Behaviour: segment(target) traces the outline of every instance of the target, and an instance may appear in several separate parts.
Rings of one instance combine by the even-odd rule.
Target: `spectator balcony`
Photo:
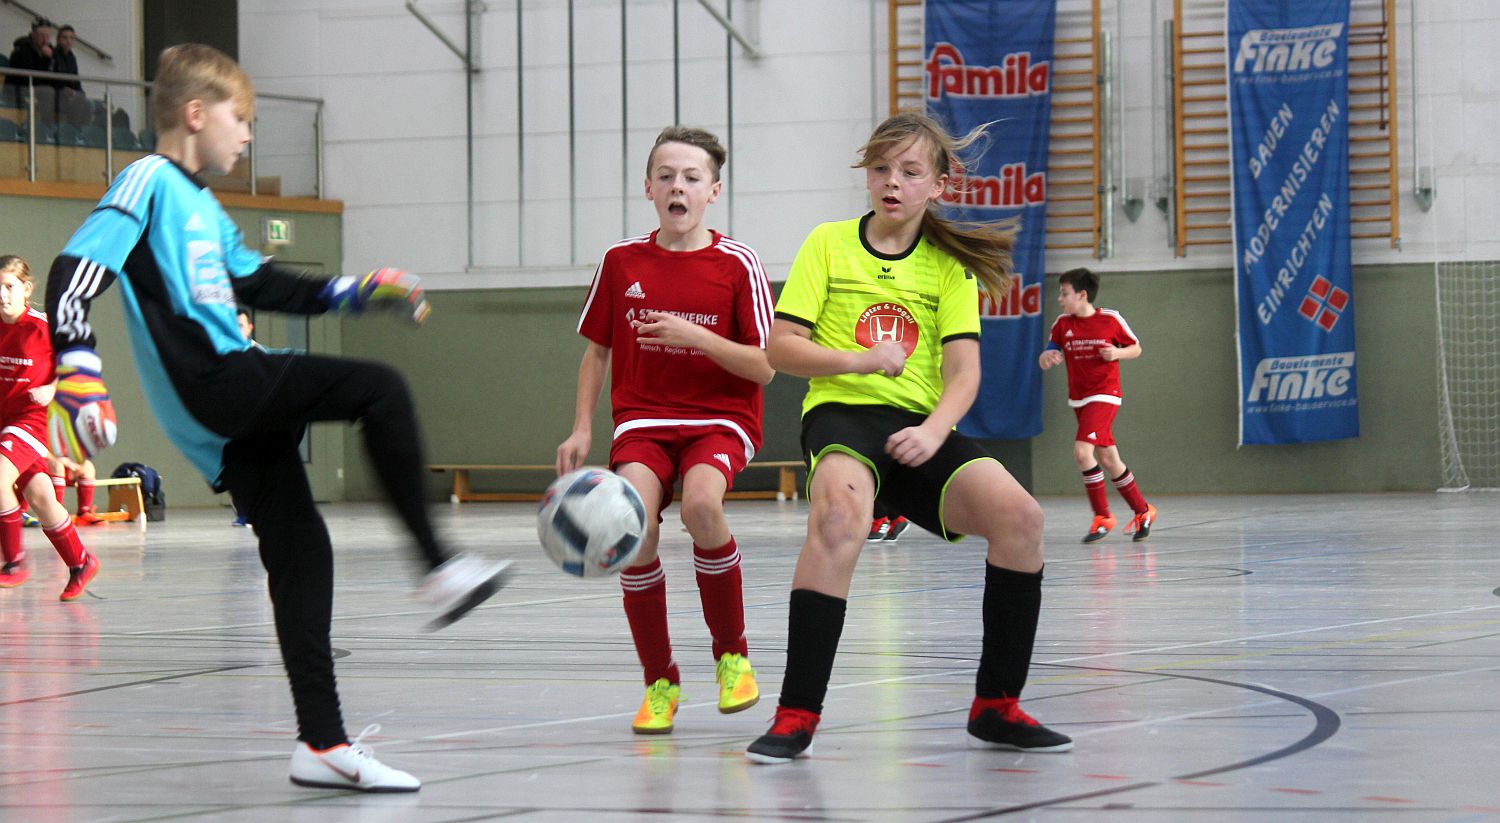
[[[151,83],[15,69],[0,55],[0,72],[6,82],[0,95],[0,186],[8,193],[44,192],[48,187],[106,186],[123,167],[155,149],[156,139],[149,114]],[[258,94],[252,141],[244,158],[228,176],[205,176],[206,183],[217,192],[234,197],[322,199],[322,100],[275,94]],[[59,105],[57,81],[81,81],[87,94],[83,99]]]

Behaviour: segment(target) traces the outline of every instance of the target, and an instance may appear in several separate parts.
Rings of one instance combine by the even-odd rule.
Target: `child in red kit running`
[[[17,491],[25,495],[46,535],[70,570],[69,580],[59,598],[64,601],[77,600],[100,569],[97,558],[85,550],[69,515],[57,498],[47,467],[48,459],[47,409],[55,394],[57,377],[46,315],[27,306],[35,285],[27,262],[18,256],[0,256],[0,426],[0,538],[4,562],[0,570],[0,588],[19,586],[29,578],[21,538],[22,521]]]
[[[1083,542],[1102,540],[1117,523],[1108,506],[1104,485],[1105,469],[1134,514],[1125,531],[1137,542],[1148,538],[1157,516],[1157,509],[1143,498],[1132,474],[1120,456],[1112,432],[1112,424],[1122,400],[1119,376],[1119,361],[1139,358],[1143,347],[1118,311],[1094,307],[1099,287],[1099,276],[1084,267],[1060,274],[1058,302],[1063,312],[1053,324],[1050,338],[1038,361],[1043,371],[1066,361],[1070,404],[1079,420],[1073,455],[1082,475],[1094,516]]]
[[[761,443],[762,392],[774,375],[764,352],[771,325],[772,300],[766,275],[754,250],[702,225],[705,211],[721,192],[720,170],[727,155],[715,135],[698,129],[670,127],[660,133],[648,157],[645,192],[660,218],[658,230],[614,244],[604,255],[586,301],[578,329],[590,342],[581,362],[573,432],[556,450],[559,475],[579,467],[590,451],[592,416],[607,372],[610,376],[614,431],[608,464],[640,493],[647,512],[648,532],[634,564],[621,574],[625,610],[644,675],[646,694],[631,727],[639,734],[669,734],[681,695],[679,668],[672,655],[667,618],[665,573],[657,555],[662,510],[672,502],[674,482],[682,481],[681,519],[693,541],[694,564],[705,620],[711,632],[721,713],[736,712],[753,706],[760,696],[746,642],[739,552],[724,515],[723,497]]]

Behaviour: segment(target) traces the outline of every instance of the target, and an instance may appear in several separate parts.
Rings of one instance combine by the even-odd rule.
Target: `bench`
[[[452,483],[449,501],[454,504],[479,501],[502,502],[535,501],[540,499],[542,492],[484,492],[474,491],[471,484],[471,474],[475,472],[526,473],[545,473],[543,486],[551,481],[555,466],[550,464],[468,464],[447,463],[428,465],[429,470],[434,473],[452,473]],[[803,466],[802,461],[752,461],[745,470],[770,468],[778,471],[777,490],[730,491],[726,497],[732,499],[759,499],[794,500],[798,498],[797,469]]]
[[[101,519],[107,522],[118,520],[137,521],[143,530],[147,521],[139,477],[132,477],[118,478],[98,478],[93,481],[96,488],[106,488],[108,496],[107,510],[100,513]]]

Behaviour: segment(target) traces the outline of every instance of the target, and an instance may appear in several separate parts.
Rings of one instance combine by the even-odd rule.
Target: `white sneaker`
[[[412,775],[382,764],[361,742],[365,736],[377,733],[381,726],[372,723],[351,743],[341,745],[319,752],[304,742],[298,743],[291,760],[290,779],[294,784],[308,787],[359,790],[369,792],[414,792],[420,790],[421,782]]]
[[[418,597],[433,608],[437,615],[429,624],[430,629],[440,629],[455,622],[493,595],[507,583],[512,573],[510,561],[490,561],[474,555],[460,554],[451,558],[429,573],[418,591]]]

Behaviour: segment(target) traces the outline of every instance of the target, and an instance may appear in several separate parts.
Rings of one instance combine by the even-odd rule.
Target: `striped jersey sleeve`
[[[742,336],[737,342],[765,349],[768,343],[774,307],[768,277],[757,255],[751,247],[724,236],[717,246],[726,254],[736,259],[745,270],[745,277],[737,294],[736,307],[738,326]]]

